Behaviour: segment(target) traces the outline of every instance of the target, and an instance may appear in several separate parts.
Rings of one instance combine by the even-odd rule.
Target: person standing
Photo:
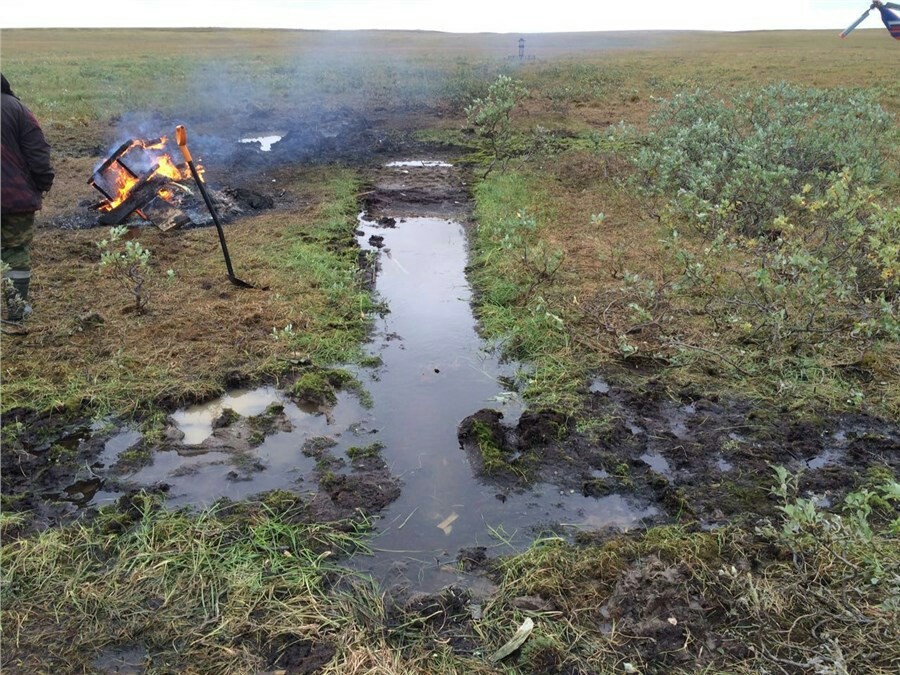
[[[50,159],[50,147],[35,116],[14,94],[6,77],[0,74],[2,89],[2,144],[0,150],[2,157],[2,171],[0,175],[0,246],[4,268],[4,278],[9,279],[15,292],[4,293],[8,321],[19,322],[32,311],[27,303],[31,276],[30,250],[34,232],[35,212],[41,209],[43,193],[49,191],[53,183],[54,173]],[[4,292],[9,284],[4,280]]]

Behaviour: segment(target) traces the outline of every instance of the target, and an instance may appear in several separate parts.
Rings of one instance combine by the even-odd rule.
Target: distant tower
[[[518,42],[518,51],[519,61],[524,60],[525,40],[524,38],[520,38]]]

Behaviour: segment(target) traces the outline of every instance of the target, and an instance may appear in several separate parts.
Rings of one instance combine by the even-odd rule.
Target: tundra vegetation
[[[900,84],[880,66],[896,58],[896,46],[880,31],[858,31],[844,43],[829,32],[717,34],[532,36],[527,44],[540,58],[519,64],[506,36],[220,31],[4,31],[4,73],[45,126],[60,174],[42,218],[62,223],[91,192],[85,181],[122,125],[234,120],[267,113],[284,120],[297,110],[354,110],[383,126],[385,138],[452,150],[473,175],[470,276],[481,331],[521,365],[516,384],[531,407],[566,411],[580,432],[602,438],[615,420],[592,417],[585,403],[586,382],[597,372],[623,390],[749,401],[756,416],[775,426],[796,420],[816,432],[828,417],[845,413],[894,422],[900,417],[900,125]],[[749,507],[713,529],[701,527],[681,501],[665,524],[640,531],[540,537],[526,552],[507,547],[502,533],[483,571],[497,587],[483,599],[456,588],[400,604],[341,562],[367,552],[367,517],[320,523],[300,497],[280,491],[198,512],[168,509],[160,495],[137,493],[75,521],[48,526],[14,494],[2,494],[2,654],[4,672],[96,672],[128,654],[152,672],[463,673],[896,672],[900,661],[900,487],[890,456],[894,446],[844,476],[842,489],[829,504],[809,493],[802,476],[773,461],[770,473],[726,486]],[[147,227],[139,250],[97,249],[97,231],[41,226],[34,248],[37,307],[29,335],[3,339],[3,471],[16,471],[24,442],[51,422],[131,420],[152,436],[173,407],[210,398],[236,383],[274,382],[300,396],[332,401],[338,389],[360,387],[343,365],[368,365],[361,348],[378,305],[365,281],[353,235],[365,183],[364,161],[275,166],[258,179],[276,183],[284,207],[248,215],[228,231],[231,249],[240,252],[240,274],[268,287],[266,294],[229,290],[209,232],[189,229],[175,239]],[[536,625],[521,649],[493,664],[491,658],[529,617]],[[504,472],[503,455],[483,429],[479,436],[490,471]],[[146,303],[143,278],[161,279],[174,272]],[[354,447],[353,459],[376,456],[381,447]],[[66,447],[54,445],[47,462],[65,461]],[[610,473],[631,481],[625,461]]]

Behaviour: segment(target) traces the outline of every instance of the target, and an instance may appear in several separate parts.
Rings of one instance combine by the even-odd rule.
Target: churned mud
[[[409,144],[391,135],[380,136],[361,119],[339,115],[312,134],[273,123],[271,135],[262,128],[202,149],[212,165],[225,166],[218,177],[221,194],[242,195],[226,218],[255,209],[297,207],[281,200],[276,176],[296,162],[339,160],[372,165],[354,242],[373,291],[387,310],[376,319],[368,346],[371,367],[347,369],[362,391],[334,379],[327,395],[290,388],[291,383],[235,389],[223,398],[172,411],[162,432],[150,438],[116,421],[72,422],[70,416],[11,411],[2,422],[20,430],[2,454],[2,489],[8,508],[33,514],[11,536],[94,515],[98,507],[121,502],[140,489],[163,494],[170,507],[198,507],[245,500],[270,490],[287,490],[306,503],[310,519],[327,520],[365,515],[372,522],[371,554],[347,561],[391,589],[391,611],[398,624],[427,615],[460,654],[473,651],[472,624],[496,587],[490,581],[493,561],[547,535],[591,543],[648,525],[688,520],[713,529],[733,519],[774,514],[775,502],[768,497],[773,464],[801,473],[800,490],[825,505],[834,503],[875,465],[899,469],[900,428],[891,422],[854,414],[799,422],[747,402],[673,391],[651,378],[638,387],[625,372],[611,370],[584,384],[584,412],[526,408],[513,383],[516,364],[508,363],[478,334],[466,272],[471,208],[466,169],[435,153],[396,154]],[[682,570],[658,560],[645,560],[623,575],[603,612],[610,622],[666,652],[674,651],[686,636],[656,609],[677,604],[702,627],[698,602],[680,596]],[[326,663],[335,653],[331,644],[288,641],[271,647],[273,671]],[[102,672],[124,672],[142,654],[120,648],[97,659]],[[84,204],[81,211],[55,215],[52,227],[91,227],[94,215]],[[705,639],[717,649],[740,650],[725,637],[709,634]],[[551,611],[540,598],[515,598],[523,607]],[[548,672],[559,665],[549,653]]]
[[[341,160],[351,147],[377,147],[383,160],[372,170],[356,240],[375,292],[388,311],[376,321],[369,350],[376,367],[354,370],[367,394],[339,391],[329,400],[305,399],[270,386],[236,391],[218,400],[173,412],[161,438],[148,439],[115,423],[73,423],[20,410],[6,415],[3,423],[21,425],[17,445],[3,452],[3,492],[15,510],[33,510],[33,526],[43,527],[92,510],[140,488],[163,492],[172,505],[206,506],[220,500],[240,500],[270,489],[289,489],[305,496],[322,518],[377,513],[374,556],[360,565],[390,583],[416,578],[427,588],[458,580],[454,562],[469,548],[498,554],[508,546],[522,546],[543,532],[583,536],[689,517],[712,527],[738,515],[771,512],[765,488],[773,463],[804,473],[800,486],[829,504],[874,463],[897,467],[900,432],[895,424],[856,415],[793,424],[746,402],[708,399],[647,384],[636,392],[613,373],[585,385],[583,419],[558,410],[525,410],[511,382],[516,364],[504,363],[477,332],[466,274],[470,202],[466,171],[447,157],[424,155],[392,160],[383,154],[386,142],[359,143],[374,132],[360,119],[340,115],[313,134],[295,131],[244,136],[225,146],[205,139],[207,155],[226,167],[230,190],[265,208],[279,205],[264,177],[288,163],[324,156]]]

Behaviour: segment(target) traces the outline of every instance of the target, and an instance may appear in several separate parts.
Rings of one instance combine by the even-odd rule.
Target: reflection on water
[[[402,161],[394,161],[388,163],[384,166],[393,168],[398,167],[409,167],[413,168],[434,167],[448,168],[454,166],[451,164],[446,162],[434,160],[406,160]]]
[[[281,135],[265,135],[257,137],[240,138],[240,143],[259,143],[261,152],[266,152],[270,151],[273,145],[281,140],[284,137]]]
[[[127,428],[118,432],[105,442],[103,451],[98,459],[98,465],[103,468],[107,468],[113,465],[121,454],[135,445],[142,439],[142,434],[135,430]]]
[[[368,443],[369,414],[354,395],[342,392],[338,394],[336,407],[328,413],[302,408],[272,386],[257,389],[235,391],[205,405],[192,407],[172,416],[182,421],[181,429],[192,434],[192,441],[201,438],[208,439],[212,420],[225,408],[231,408],[243,416],[259,415],[273,403],[281,404],[291,428],[267,435],[258,446],[233,448],[227,442],[178,446],[172,449],[155,451],[150,464],[124,476],[115,476],[118,488],[166,485],[168,504],[207,506],[222,498],[240,500],[272,489],[290,489],[313,493],[317,485],[309,479],[315,467],[315,460],[303,454],[304,442],[312,438],[329,438],[336,444],[333,452],[340,457],[349,446]],[[99,491],[93,503],[98,504],[115,500],[119,493]]]
[[[471,310],[471,292],[464,272],[467,264],[467,238],[461,223],[432,218],[407,218],[392,228],[380,228],[374,223],[361,221],[357,238],[364,249],[373,234],[382,237],[376,289],[391,311],[377,322],[371,350],[384,364],[373,381],[365,383],[374,398],[373,417],[386,461],[405,483],[400,498],[381,514],[373,557],[355,560],[357,565],[387,582],[400,567],[422,588],[447,582],[441,563],[453,562],[460,549],[477,545],[525,546],[548,525],[569,530],[613,525],[629,527],[655,512],[652,508],[635,508],[619,495],[596,499],[544,486],[520,494],[498,495],[498,490],[478,481],[457,439],[457,426],[464,418],[483,407],[502,411],[506,424],[514,424],[521,412],[519,398],[509,395],[499,378],[513,376],[514,364],[502,364],[494,353],[486,352]]]
[[[242,416],[252,416],[262,414],[271,404],[284,403],[286,399],[283,393],[273,387],[264,387],[252,390],[236,390],[210,402],[193,406],[173,413],[171,417],[184,436],[183,442],[187,445],[197,445],[206,440],[212,433],[212,423],[227,407]]]
[[[669,463],[664,456],[656,452],[646,452],[641,455],[640,459],[650,466],[652,470],[666,477],[671,478],[672,476],[672,471]]]

